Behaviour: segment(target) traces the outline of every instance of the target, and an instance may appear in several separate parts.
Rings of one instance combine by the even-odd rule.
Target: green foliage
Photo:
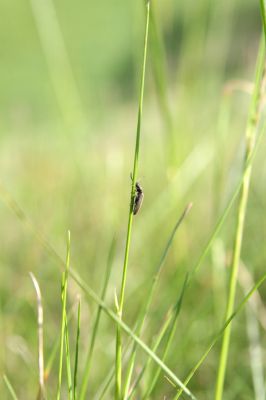
[[[0,382],[1,398],[38,398],[37,342],[35,300],[28,279],[28,271],[34,271],[41,288],[44,314],[44,343],[45,385],[47,398],[78,398],[112,399],[115,392],[115,358],[122,374],[119,398],[179,398],[213,398],[219,359],[219,340],[232,329],[222,394],[224,399],[257,399],[249,341],[245,328],[245,314],[240,312],[251,298],[265,297],[265,205],[265,126],[263,110],[264,80],[253,80],[261,30],[265,23],[264,2],[260,2],[263,19],[261,23],[259,3],[247,1],[199,2],[151,1],[150,35],[147,44],[146,83],[140,71],[143,60],[146,9],[144,1],[86,1],[76,2],[55,0],[22,2],[16,0],[0,4],[2,20],[0,28],[0,137],[1,199],[0,303],[1,339],[0,368],[4,377]],[[243,262],[255,283],[245,298],[238,289],[238,273],[231,278],[230,307],[226,309],[232,251],[234,270]],[[138,216],[129,215],[129,235],[126,241],[126,222],[136,180],[140,180],[146,197]],[[191,215],[173,229],[182,209],[192,201]],[[260,325],[258,345],[261,350],[266,344],[263,323],[258,312],[255,316]],[[67,229],[71,230],[71,264],[69,256],[69,239],[66,263],[64,236]],[[256,138],[251,147],[244,135],[250,108],[248,127]],[[239,212],[238,199],[243,197],[243,185],[248,187],[243,204]],[[136,116],[139,112],[136,152],[134,154]],[[116,358],[116,328],[118,333],[118,354]],[[239,242],[235,241],[237,217]],[[82,309],[77,305],[77,295],[82,301]],[[60,284],[63,272],[62,299]]]

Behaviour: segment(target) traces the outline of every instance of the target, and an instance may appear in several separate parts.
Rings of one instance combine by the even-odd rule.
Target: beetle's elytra
[[[133,205],[133,215],[136,215],[139,211],[141,207],[143,201],[144,195],[143,191],[141,187],[138,182],[136,182],[135,189],[135,195]]]

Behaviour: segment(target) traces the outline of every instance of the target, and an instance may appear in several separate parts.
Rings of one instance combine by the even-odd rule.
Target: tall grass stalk
[[[81,387],[79,398],[80,400],[84,400],[86,396],[91,365],[94,348],[99,326],[102,309],[99,305],[96,315],[95,320],[93,327],[92,334],[89,346],[89,350],[87,355],[83,377]],[[101,293],[101,299],[104,301],[110,277],[116,245],[116,240],[113,238],[110,246],[105,274],[103,281],[103,285]]]
[[[78,370],[79,352],[79,348],[80,330],[80,320],[81,302],[79,298],[78,306],[77,323],[76,343],[75,350],[75,356],[74,375],[74,387],[73,391],[74,395],[74,400],[78,399],[77,398],[77,376]]]
[[[132,178],[132,183],[130,201],[127,235],[123,269],[119,302],[118,306],[119,306],[117,313],[119,318],[122,318],[124,302],[126,281],[128,265],[129,252],[131,237],[133,217],[133,203],[135,195],[135,189],[138,167],[140,140],[140,136],[142,119],[142,115],[144,92],[145,76],[147,52],[150,12],[150,0],[146,1],[146,21],[144,45],[143,60],[141,81],[139,102],[137,126],[136,137],[135,151]],[[117,326],[116,343],[116,385],[115,394],[116,400],[121,400],[121,392],[122,378],[121,374],[122,368],[122,338],[120,326]]]
[[[252,287],[233,312],[223,325],[222,327],[214,337],[209,346],[199,360],[192,369],[184,381],[184,384],[187,385],[190,381],[196,372],[205,360],[212,349],[219,339],[220,339],[224,332],[231,323],[232,321],[239,313],[245,306],[251,297],[259,288],[266,280],[266,272]],[[182,387],[178,392],[174,400],[178,400],[183,392]]]
[[[263,39],[260,46],[256,71],[255,85],[253,95],[251,101],[246,133],[246,147],[243,170],[243,181],[240,194],[240,198],[238,207],[237,220],[231,270],[229,289],[225,320],[227,320],[232,313],[234,306],[237,282],[238,270],[240,258],[244,227],[249,190],[252,167],[252,163],[246,168],[254,149],[259,118],[262,97],[261,88],[262,83],[265,59],[265,48],[264,39]],[[224,381],[226,372],[226,368],[230,341],[231,325],[229,325],[223,335],[222,346],[220,356],[215,395],[215,400],[221,400],[223,396]]]
[[[63,272],[62,283],[62,313],[61,330],[60,349],[59,364],[58,381],[57,400],[59,400],[61,395],[62,374],[63,364],[63,359],[64,345],[65,339],[66,317],[66,312],[67,292],[68,276],[69,272],[70,260],[70,231],[68,231],[67,238],[67,253],[66,258],[65,271]]]
[[[71,363],[70,351],[69,338],[69,334],[68,323],[67,312],[65,315],[65,341],[66,361],[66,365],[67,377],[68,389],[69,399],[71,400],[73,397],[73,387],[72,382]]]
[[[174,238],[177,231],[184,219],[187,215],[192,207],[192,203],[189,203],[181,215],[178,219],[173,229],[167,242],[164,250],[158,265],[156,268],[155,273],[152,280],[152,284],[150,285],[148,293],[146,295],[146,300],[143,307],[138,319],[138,326],[136,332],[137,335],[140,336],[150,307],[155,289],[162,269],[166,258]],[[125,399],[127,398],[134,366],[136,354],[136,344],[134,344],[128,364],[127,374],[126,375],[124,393],[123,398]]]
[[[264,368],[263,357],[263,349],[261,341],[258,312],[259,311],[258,292],[249,301],[247,307],[245,308],[246,314],[246,324],[247,336],[249,340],[249,351],[251,372],[254,390],[254,400],[265,400]],[[251,282],[253,286],[253,280],[246,266],[244,264],[240,265],[239,282],[243,290],[244,294],[247,294]]]

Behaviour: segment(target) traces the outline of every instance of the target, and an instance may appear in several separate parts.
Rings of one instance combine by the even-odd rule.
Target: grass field
[[[216,2],[209,0],[177,2],[152,0],[149,7],[142,0],[90,1],[49,0],[9,1],[1,0],[0,5],[0,171],[0,264],[0,387],[1,399],[168,399],[187,398],[225,400],[265,400],[265,315],[266,209],[265,117],[264,112],[264,3],[245,0]],[[36,292],[29,271],[36,277],[42,295],[44,350],[44,393],[40,389],[38,328]],[[144,202],[138,214],[133,216],[130,201],[137,180],[144,190]],[[203,361],[187,385],[188,393],[178,393],[177,380],[183,382],[199,361]],[[145,31],[148,38],[145,81],[142,78]],[[225,330],[225,324],[239,304],[244,305]],[[258,286],[247,303],[246,295],[256,282]],[[123,271],[126,272],[125,291],[121,293]],[[104,302],[99,309],[99,300],[104,294]],[[102,393],[110,373],[111,381]],[[193,204],[185,216],[182,212]],[[58,371],[62,360],[62,377]],[[135,386],[144,366],[145,371]],[[80,324],[77,318],[80,303]],[[129,250],[125,257],[126,242]]]

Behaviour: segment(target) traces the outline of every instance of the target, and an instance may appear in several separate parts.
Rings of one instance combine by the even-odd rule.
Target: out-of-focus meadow
[[[20,399],[35,399],[38,390],[36,297],[28,272],[33,271],[39,282],[43,295],[45,360],[47,360],[60,333],[61,303],[61,270],[34,234],[29,223],[18,209],[18,204],[36,230],[42,234],[61,256],[65,258],[67,229],[71,230],[71,264],[96,292],[100,293],[110,245],[115,235],[116,241],[114,260],[106,301],[114,310],[114,292],[120,288],[127,222],[142,61],[145,12],[142,0],[90,1],[37,1],[1,0],[0,5],[0,168],[1,172],[0,203],[0,335],[1,339],[0,372],[7,375]],[[197,262],[220,216],[240,178],[244,151],[244,135],[261,30],[259,3],[249,0],[157,1],[152,4],[153,12],[149,41],[138,176],[145,193],[143,207],[134,220],[127,281],[124,320],[132,327],[172,228],[186,205],[192,200],[193,208],[179,229],[167,257],[144,329],[143,340],[151,345],[170,305],[176,302],[185,275]],[[186,293],[172,347],[166,362],[182,379],[195,364],[224,320],[226,291],[236,222],[236,210],[234,206]],[[265,270],[266,253],[264,243],[266,231],[265,217],[266,145],[263,137],[255,159],[243,241],[241,275],[246,267],[255,282]],[[259,399],[254,393],[246,313],[242,312],[234,320],[225,387],[225,399]],[[114,362],[115,352],[115,324],[104,314],[100,321],[89,385],[89,398],[93,398]],[[86,300],[78,286],[69,280],[69,310],[82,297],[79,376],[81,377],[97,305]],[[201,399],[213,399],[220,346],[218,342],[191,382],[190,389]],[[151,399],[174,398],[175,390],[162,373]],[[49,397],[55,399],[58,363],[56,359],[46,384]],[[136,366],[137,372],[147,356],[139,349]],[[1,399],[11,398],[1,378],[0,387]],[[260,329],[259,349],[265,347],[265,332]],[[244,295],[240,284],[237,290],[237,303]],[[260,289],[262,301],[265,296],[265,286]],[[105,398],[113,398],[111,389]],[[75,322],[70,330],[75,336]]]

